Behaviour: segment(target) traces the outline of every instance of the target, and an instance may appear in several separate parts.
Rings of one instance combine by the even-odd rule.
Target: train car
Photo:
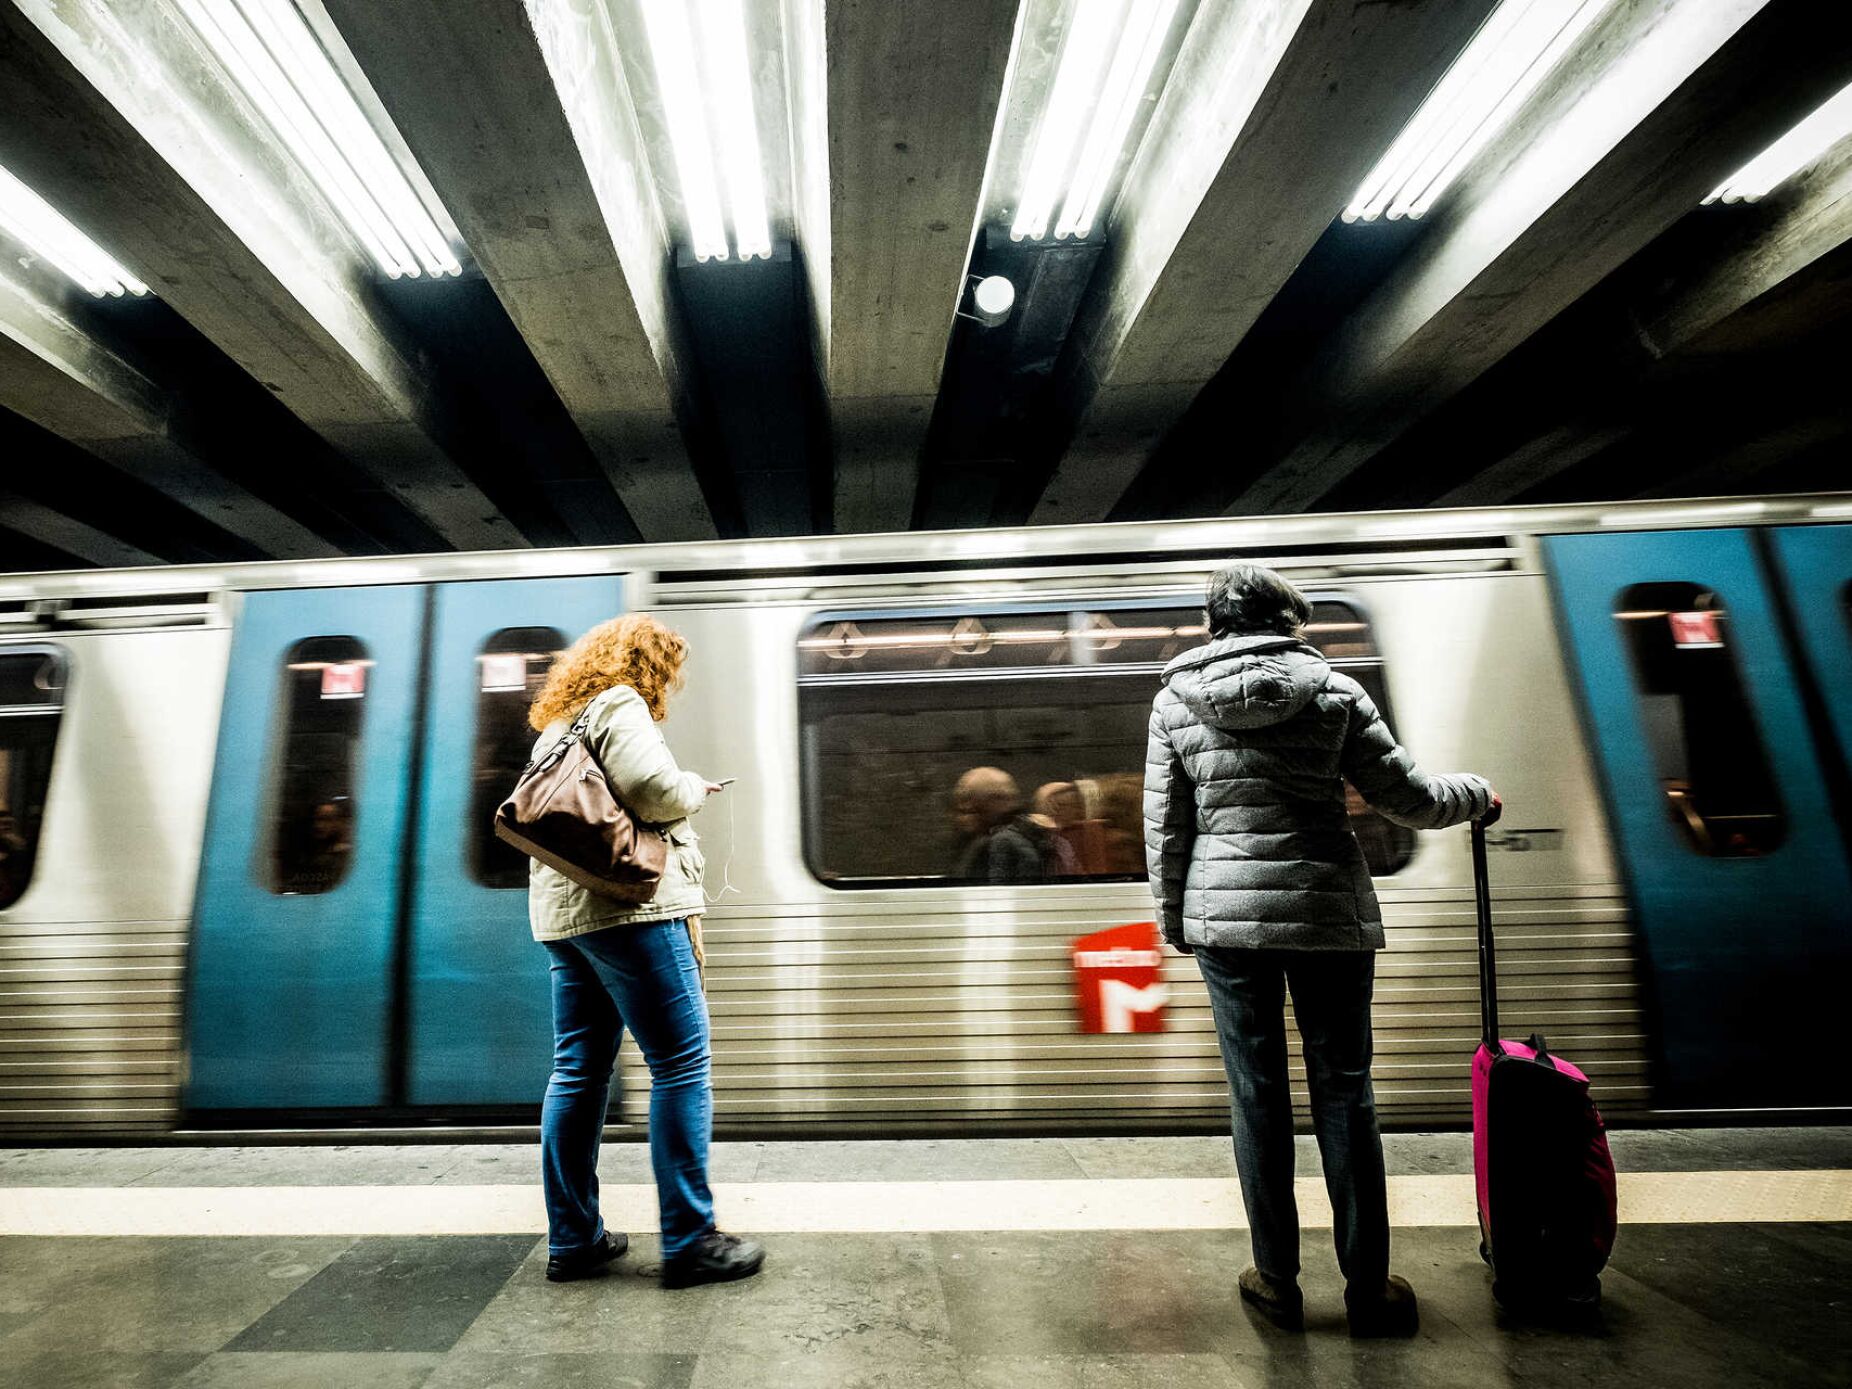
[[[1490,776],[1509,806],[1492,839],[1506,1029],[1541,1032],[1590,1071],[1602,1106],[1617,1117],[1843,1110],[1850,1101],[1832,1027],[1852,979],[1847,748],[1852,745],[1852,500],[1840,495],[1722,502],[1333,515],[0,576],[0,1128],[13,1138],[320,1127],[492,1127],[533,1123],[550,1064],[546,968],[525,927],[525,864],[489,834],[489,813],[528,755],[527,705],[555,651],[603,617],[646,608],[687,634],[693,657],[665,732],[682,765],[738,780],[702,812],[718,1128],[727,1133],[1172,1132],[1222,1127],[1228,1107],[1205,996],[1190,960],[1154,947],[1137,821],[1145,719],[1164,662],[1202,639],[1203,580],[1231,557],[1277,566],[1316,599],[1310,639],[1369,688],[1423,766]],[[1387,916],[1375,1005],[1378,1107],[1389,1125],[1464,1124],[1477,989],[1467,833],[1403,831],[1352,805]],[[980,766],[1007,772],[1062,846],[1046,880],[1001,886],[969,878],[951,808],[959,776]],[[647,1079],[626,1043],[624,1119],[640,1120]]]

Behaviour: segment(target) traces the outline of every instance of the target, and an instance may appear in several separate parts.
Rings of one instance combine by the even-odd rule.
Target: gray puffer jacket
[[[1225,637],[1176,657],[1166,668],[1150,721],[1144,801],[1147,866],[1164,936],[1174,946],[1370,951],[1384,946],[1381,915],[1363,854],[1349,826],[1344,780],[1387,818],[1414,829],[1437,829],[1475,818],[1489,808],[1490,786],[1474,774],[1425,775],[1394,739],[1361,685],[1331,667],[1315,647],[1283,635]]]

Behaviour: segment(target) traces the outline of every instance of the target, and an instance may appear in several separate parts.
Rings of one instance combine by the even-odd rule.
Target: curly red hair
[[[642,697],[655,721],[665,718],[668,696],[680,687],[688,643],[681,635],[645,613],[631,613],[594,626],[555,660],[530,710],[529,723],[538,731],[558,720],[575,718],[593,698],[615,685],[628,685]]]

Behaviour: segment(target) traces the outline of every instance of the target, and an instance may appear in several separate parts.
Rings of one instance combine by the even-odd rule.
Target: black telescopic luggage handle
[[[1471,840],[1477,915],[1477,929],[1483,1044],[1495,1052],[1499,1049],[1495,958],[1484,822],[1476,817],[1471,823]]]

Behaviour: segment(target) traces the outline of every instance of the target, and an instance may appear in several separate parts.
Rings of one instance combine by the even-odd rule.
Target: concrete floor
[[[10,1386],[548,1386],[994,1386],[999,1389],[1301,1385],[1776,1385],[1852,1383],[1852,1222],[1624,1224],[1597,1323],[1577,1329],[1526,1324],[1497,1310],[1469,1228],[1397,1228],[1395,1263],[1422,1295],[1422,1333],[1411,1342],[1353,1343],[1343,1331],[1340,1281],[1324,1229],[1305,1232],[1308,1330],[1287,1335],[1251,1318],[1233,1294],[1248,1242],[1240,1229],[1090,1230],[767,1235],[767,1271],[747,1283],[670,1293],[656,1285],[653,1235],[633,1230],[633,1251],[608,1279],[560,1287],[544,1282],[545,1241],[533,1233],[441,1236],[0,1237],[0,1381]],[[115,1186],[476,1185],[533,1181],[531,1147],[345,1147],[253,1149],[43,1149],[0,1152],[0,1186],[40,1188],[48,1200],[76,1203]],[[1230,1175],[1224,1140],[1086,1140],[721,1145],[715,1177],[732,1182],[1107,1179]],[[1852,1166],[1852,1130],[1616,1135],[1625,1171],[1841,1170]],[[1390,1140],[1391,1170],[1400,1176],[1463,1171],[1461,1135],[1402,1135]],[[602,1164],[607,1184],[646,1177],[640,1149],[614,1144]]]

